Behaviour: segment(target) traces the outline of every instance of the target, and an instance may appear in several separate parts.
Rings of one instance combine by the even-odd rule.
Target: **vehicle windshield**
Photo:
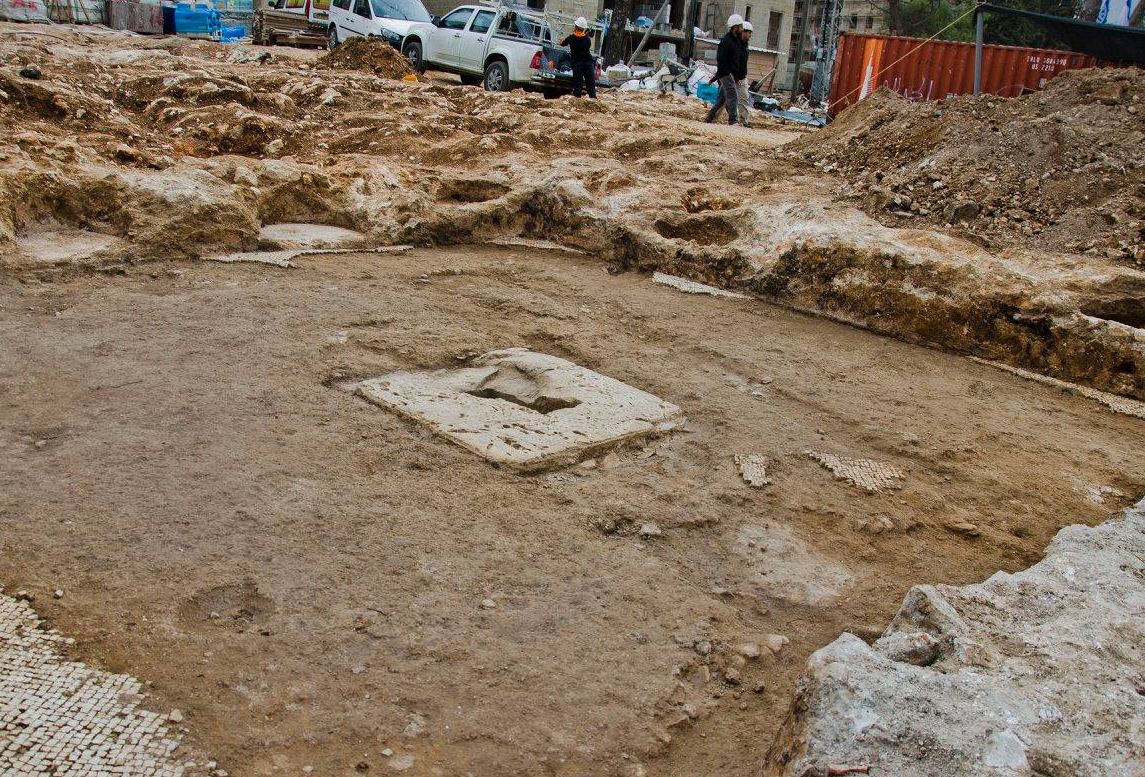
[[[370,0],[374,15],[378,18],[386,18],[416,22],[431,22],[431,17],[420,0]]]

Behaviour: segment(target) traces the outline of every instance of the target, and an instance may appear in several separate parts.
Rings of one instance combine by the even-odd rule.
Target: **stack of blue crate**
[[[221,16],[217,10],[207,3],[194,3],[184,1],[175,3],[174,20],[176,34],[191,37],[214,39],[219,39],[221,32]]]

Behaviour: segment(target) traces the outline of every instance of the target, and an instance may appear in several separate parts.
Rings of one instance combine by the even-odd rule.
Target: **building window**
[[[850,29],[854,30],[858,28],[858,16],[853,14],[850,18]]]
[[[745,7],[744,17],[745,21],[750,21],[751,17],[752,7],[749,5]]]
[[[874,16],[868,16],[865,20],[865,25],[867,30],[871,30],[874,26]]]
[[[766,45],[768,49],[775,50],[779,49],[780,32],[783,16],[782,12],[771,11],[769,16]]]

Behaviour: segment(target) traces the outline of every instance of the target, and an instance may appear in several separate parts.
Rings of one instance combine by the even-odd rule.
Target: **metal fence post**
[[[975,53],[973,87],[973,94],[978,97],[981,92],[981,87],[983,56],[984,22],[984,14],[985,10],[981,1],[975,9],[975,24],[976,28],[975,41]]]

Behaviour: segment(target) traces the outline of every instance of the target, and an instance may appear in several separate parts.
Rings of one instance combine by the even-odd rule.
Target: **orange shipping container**
[[[829,101],[829,112],[832,116],[884,85],[908,99],[916,101],[939,99],[973,92],[975,44],[891,36],[844,33],[840,36]],[[985,45],[983,53],[982,92],[1009,97],[1040,89],[1056,74],[1064,70],[1095,66],[1096,62],[1092,56],[1072,52],[993,45]]]

